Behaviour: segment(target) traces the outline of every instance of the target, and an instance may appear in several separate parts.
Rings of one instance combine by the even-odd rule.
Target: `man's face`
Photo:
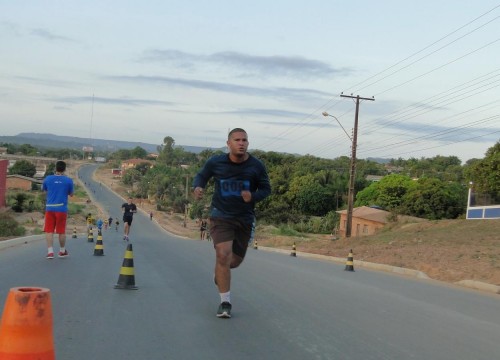
[[[249,144],[247,134],[244,132],[236,132],[232,134],[227,142],[227,145],[231,154],[235,156],[242,156],[246,154],[247,150]]]
[[[128,204],[131,204],[132,203],[132,199],[130,197],[128,200]]]

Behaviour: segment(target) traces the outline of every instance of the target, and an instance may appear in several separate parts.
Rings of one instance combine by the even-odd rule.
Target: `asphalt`
[[[379,271],[389,272],[405,276],[428,280],[432,280],[428,275],[421,271],[388,265],[355,260],[354,263],[354,268],[359,267]],[[495,294],[500,294],[500,286],[473,280],[462,280],[453,284],[463,287]],[[1,241],[0,242],[0,251],[7,248],[30,243],[36,241],[43,241],[46,237],[43,235],[34,235],[30,236]],[[341,258],[335,257],[296,251],[296,256],[301,257],[315,259],[323,261],[329,261],[339,263],[345,263],[346,260]],[[258,246],[258,250],[280,253],[290,256],[291,252],[288,250],[266,247]],[[87,234],[77,234],[78,237],[85,237]]]

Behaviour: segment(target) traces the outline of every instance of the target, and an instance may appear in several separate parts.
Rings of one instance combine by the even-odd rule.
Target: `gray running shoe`
[[[231,311],[232,305],[228,302],[224,302],[220,304],[217,313],[217,317],[222,318],[231,318]]]

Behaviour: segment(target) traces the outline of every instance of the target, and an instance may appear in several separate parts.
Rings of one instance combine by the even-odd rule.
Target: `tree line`
[[[484,159],[471,159],[462,165],[460,159],[455,156],[437,156],[430,158],[391,159],[387,164],[361,159],[356,161],[355,192],[355,206],[377,206],[397,215],[407,215],[436,220],[443,219],[455,219],[465,216],[468,189],[472,182],[476,192],[486,194],[492,204],[500,204],[500,141],[486,151]],[[307,155],[303,156],[255,150],[252,154],[263,161],[267,168],[272,186],[272,195],[258,204],[256,209],[259,222],[277,225],[287,225],[299,231],[310,232],[329,232],[339,221],[338,211],[346,208],[350,169],[350,157],[343,156],[333,159],[325,159]],[[191,195],[191,183],[194,176],[209,157],[223,152],[208,149],[198,154],[187,152],[176,146],[173,138],[167,135],[157,150],[157,158],[152,157],[144,149],[137,147],[131,150],[119,150],[107,155],[110,168],[119,167],[123,159],[138,158],[148,160],[125,172],[121,181],[130,188],[134,197],[154,199],[158,210],[181,212],[188,206],[192,219],[208,216],[210,196],[213,191],[213,183],[209,183],[204,200],[194,201]],[[383,176],[380,181],[374,182],[367,180],[367,175]]]

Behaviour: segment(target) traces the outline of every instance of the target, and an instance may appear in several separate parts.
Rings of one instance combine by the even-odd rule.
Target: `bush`
[[[17,221],[8,214],[6,213],[0,213],[0,236],[20,236],[24,235],[26,231],[24,227],[20,226]]]
[[[74,215],[82,213],[85,206],[83,205],[72,203],[68,203],[68,215]]]

